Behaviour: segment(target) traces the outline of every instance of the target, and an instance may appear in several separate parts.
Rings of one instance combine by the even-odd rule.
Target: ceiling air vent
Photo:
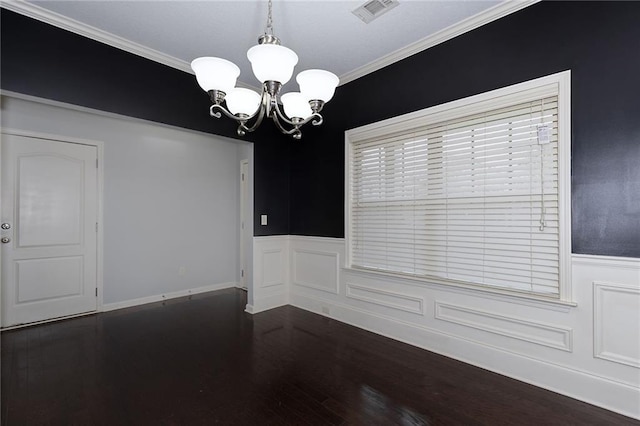
[[[395,7],[399,4],[398,0],[371,0],[362,5],[356,9],[351,12],[364,22],[369,23]]]

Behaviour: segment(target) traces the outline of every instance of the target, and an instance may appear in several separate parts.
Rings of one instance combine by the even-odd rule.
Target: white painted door
[[[77,314],[96,310],[97,258],[97,147],[23,136],[2,134],[2,227],[0,231],[2,254],[2,323],[3,327]]]

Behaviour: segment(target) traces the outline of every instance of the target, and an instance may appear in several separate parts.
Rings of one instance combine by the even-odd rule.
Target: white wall
[[[233,286],[239,281],[238,251],[239,207],[239,166],[241,158],[252,157],[252,146],[230,139],[112,115],[96,114],[86,110],[72,109],[3,95],[2,102],[2,127],[56,135],[104,141],[104,297],[105,309],[115,308],[203,290]],[[180,267],[184,267],[184,275],[179,275]]]
[[[254,248],[256,259],[266,259],[254,262],[256,293],[252,308],[257,312],[287,303],[417,346],[633,417],[640,418],[640,259],[632,259],[577,255],[572,256],[572,284],[575,307],[473,290],[389,277],[344,268],[345,239],[293,236],[276,237],[255,237]]]

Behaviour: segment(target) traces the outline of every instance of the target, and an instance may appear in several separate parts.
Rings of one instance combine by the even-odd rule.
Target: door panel
[[[3,327],[94,311],[97,307],[96,295],[97,273],[97,148],[93,146],[21,136],[2,134],[2,222],[10,225],[10,229],[1,229],[0,235],[11,240],[2,245],[2,323]]]
[[[19,202],[17,209],[16,225],[20,231],[15,235],[20,239],[16,242],[18,247],[35,247],[53,245],[77,245],[81,243],[83,216],[82,189],[85,185],[84,178],[84,163],[76,159],[49,154],[19,156],[16,173],[16,177],[18,181],[16,198]]]
[[[38,301],[73,296],[80,296],[83,290],[82,285],[82,278],[83,260],[81,256],[72,257],[20,260],[15,262],[16,286],[18,291],[17,298],[17,304],[21,304]],[[40,284],[47,281],[46,287]]]

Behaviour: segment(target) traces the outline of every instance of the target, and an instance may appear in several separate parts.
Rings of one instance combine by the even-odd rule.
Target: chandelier
[[[301,92],[292,92],[280,95],[281,87],[291,79],[298,57],[294,51],[281,45],[279,39],[273,34],[272,13],[272,1],[269,0],[267,21],[264,33],[258,39],[258,45],[251,47],[247,53],[254,75],[262,84],[262,94],[247,88],[235,87],[240,70],[236,65],[225,59],[213,57],[201,57],[192,61],[191,66],[201,88],[209,94],[211,100],[210,115],[219,119],[222,114],[238,122],[237,134],[242,136],[257,129],[265,117],[272,119],[280,131],[299,140],[302,135],[300,127],[311,121],[313,125],[320,125],[323,119],[320,113],[325,103],[332,98],[339,81],[336,75],[328,71],[313,69],[300,72],[296,77]]]

